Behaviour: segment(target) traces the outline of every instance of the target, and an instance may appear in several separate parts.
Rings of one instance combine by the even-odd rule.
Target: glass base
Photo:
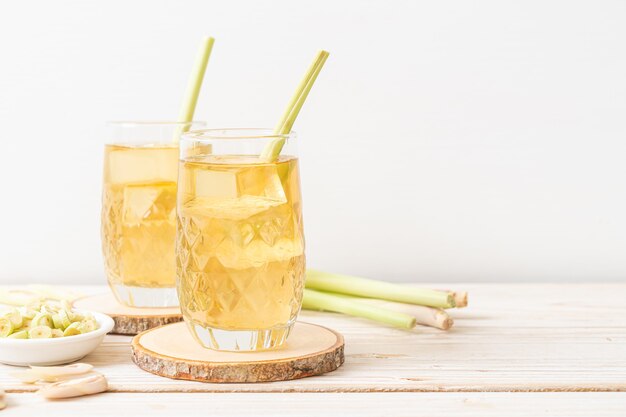
[[[110,283],[109,284],[115,297],[120,303],[130,307],[142,308],[159,307],[177,307],[179,303],[177,295],[176,287],[171,287],[151,288],[147,287],[127,286],[122,284]]]
[[[195,323],[186,322],[189,329],[196,340],[205,348],[222,351],[228,351],[247,352],[265,350],[279,347],[285,342],[296,320],[293,320],[285,325],[285,326],[259,330],[227,330],[209,327],[205,327]]]

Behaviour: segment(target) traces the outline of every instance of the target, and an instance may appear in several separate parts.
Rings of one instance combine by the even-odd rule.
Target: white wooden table
[[[130,359],[130,337],[107,336],[104,343],[84,361],[92,364],[110,380],[110,392],[78,399],[52,402],[41,399],[32,392],[37,388],[18,383],[8,375],[12,367],[0,365],[0,384],[7,392],[8,407],[0,412],[0,416],[152,416],[275,416],[353,415],[366,416],[515,416],[528,415],[581,416],[626,416],[626,284],[457,284],[449,286],[470,290],[470,307],[453,311],[455,326],[448,332],[422,327],[410,332],[380,326],[363,320],[325,313],[302,312],[301,320],[322,324],[342,332],[346,340],[346,362],[339,370],[323,376],[292,381],[260,384],[209,384],[172,380],[146,373],[135,366]],[[84,293],[107,291],[105,287],[74,287]],[[440,283],[431,287],[446,287]]]

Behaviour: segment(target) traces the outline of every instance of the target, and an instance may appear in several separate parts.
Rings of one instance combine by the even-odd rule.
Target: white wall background
[[[332,53],[297,123],[300,140],[309,266],[392,280],[618,280],[626,278],[626,5],[624,1],[325,1],[76,1],[4,2],[0,11],[0,175],[2,187],[0,210],[0,283],[59,282],[103,283],[99,241],[99,217],[103,121],[113,119],[175,119],[200,37],[211,34],[217,39],[196,115],[213,126],[273,126],[317,49],[326,48]]]

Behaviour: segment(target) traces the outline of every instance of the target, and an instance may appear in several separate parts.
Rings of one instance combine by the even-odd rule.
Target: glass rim
[[[216,140],[263,140],[284,138],[285,139],[291,139],[296,137],[296,132],[292,131],[286,134],[275,134],[273,128],[255,127],[246,127],[244,128],[215,128],[196,130],[186,132],[181,135],[181,141],[198,142]]]
[[[144,126],[180,126],[182,127],[197,124],[203,126],[207,125],[205,121],[193,120],[188,122],[184,122],[172,120],[111,120],[104,123],[108,126],[119,126],[123,127]]]

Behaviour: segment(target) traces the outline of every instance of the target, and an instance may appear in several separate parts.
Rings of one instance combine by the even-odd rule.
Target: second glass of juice
[[[174,248],[175,244],[176,194],[178,171],[178,138],[183,131],[204,126],[201,122],[180,123],[176,122],[109,122],[110,136],[105,146],[104,161],[101,232],[105,267],[109,285],[118,301],[131,307],[162,307],[177,306]]]
[[[191,132],[183,135],[180,146],[181,158],[179,172],[176,258],[178,294],[183,315],[193,336],[205,347],[219,350],[250,351],[274,348],[284,343],[301,307],[305,268],[304,242],[299,171],[292,134],[283,136],[287,144],[278,160],[270,162],[260,159],[259,155],[266,144],[280,138],[267,129],[228,129]]]

